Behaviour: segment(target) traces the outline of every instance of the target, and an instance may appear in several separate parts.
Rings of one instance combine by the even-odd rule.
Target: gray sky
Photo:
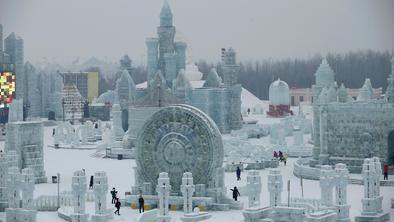
[[[269,58],[306,57],[319,53],[336,52],[363,49],[394,50],[394,0],[169,0],[173,12],[178,38],[188,43],[190,60],[195,61],[202,58],[212,61],[219,60],[220,48],[231,46],[235,48],[241,60]],[[156,28],[159,23],[159,14],[163,1],[159,0],[0,0],[0,19],[6,36],[13,30],[25,40],[25,59],[35,62],[43,57],[54,58],[59,62],[70,61],[76,57],[86,58],[92,56],[110,61],[118,61],[123,54],[127,53],[138,63],[145,62],[145,38],[156,36]]]

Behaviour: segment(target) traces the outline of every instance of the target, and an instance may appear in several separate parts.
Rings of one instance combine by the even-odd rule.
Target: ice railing
[[[35,209],[39,211],[56,211],[59,207],[64,206],[72,206],[73,204],[73,195],[71,191],[64,191],[60,193],[59,197],[56,195],[42,195],[35,199],[34,198],[33,204]],[[94,195],[93,191],[88,191],[86,194],[86,201],[89,202],[93,202],[94,200]]]
[[[293,207],[298,207],[305,208],[305,211],[308,213],[313,213],[327,208],[322,205],[320,200],[316,199],[302,198],[295,197],[291,198],[290,199],[290,206]]]

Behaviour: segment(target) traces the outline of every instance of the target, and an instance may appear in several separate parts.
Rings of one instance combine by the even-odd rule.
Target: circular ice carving
[[[214,180],[217,167],[222,167],[223,159],[223,147],[221,135],[215,123],[204,113],[195,107],[184,105],[176,105],[163,108],[152,115],[146,122],[142,128],[137,138],[136,157],[138,175],[140,182],[149,182],[155,185],[160,172],[168,172],[172,187],[172,192],[179,192],[182,176],[184,172],[192,172],[195,183],[200,184],[212,184]]]

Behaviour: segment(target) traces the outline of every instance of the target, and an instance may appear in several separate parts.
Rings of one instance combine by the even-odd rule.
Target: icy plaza
[[[44,127],[41,123],[22,121],[22,101],[15,100],[12,106],[6,141],[0,147],[7,152],[0,155],[1,163],[0,203],[6,208],[0,219],[10,222],[29,221],[70,221],[74,222],[137,221],[141,222],[198,221],[293,221],[297,222],[312,221],[328,222],[335,221],[389,221],[393,217],[391,208],[394,192],[392,180],[381,182],[382,166],[392,154],[388,136],[391,124],[386,124],[383,137],[378,126],[364,127],[362,132],[355,132],[354,123],[369,123],[375,120],[365,114],[358,116],[353,114],[351,124],[339,118],[338,122],[331,121],[338,112],[346,119],[357,106],[366,106],[373,110],[385,108],[381,121],[391,119],[394,90],[394,70],[388,81],[389,85],[385,99],[375,100],[371,97],[370,83],[367,79],[356,101],[348,97],[346,89],[343,85],[338,88],[328,63],[324,59],[316,73],[315,97],[317,101],[313,107],[313,150],[304,137],[311,137],[310,123],[312,116],[306,117],[301,110],[293,116],[273,120],[269,115],[279,117],[290,111],[288,95],[282,93],[278,102],[271,94],[269,107],[261,101],[252,105],[249,98],[242,100],[244,107],[255,107],[253,114],[242,112],[245,123],[258,123],[246,125],[241,130],[241,86],[236,82],[237,68],[234,51],[230,49],[225,56],[224,63],[225,73],[223,82],[214,69],[210,72],[202,88],[193,89],[185,71],[185,43],[174,41],[175,28],[172,24],[172,14],[166,2],[161,14],[161,24],[159,28],[159,39],[148,39],[148,88],[137,93],[133,82],[127,72],[123,72],[120,82],[127,98],[117,89],[119,104],[113,104],[112,136],[107,147],[122,149],[122,142],[128,142],[125,148],[133,148],[135,159],[119,160],[100,158],[100,150],[55,149],[63,145],[78,146],[93,142],[101,136],[100,128],[96,131],[91,122],[75,127],[67,123],[60,123],[55,135],[51,137],[52,127]],[[121,109],[140,110],[140,115],[132,115],[129,132],[123,132],[122,125]],[[292,156],[312,156],[312,158],[290,158],[286,166],[272,158],[272,151],[280,149]],[[112,187],[116,187],[122,206],[120,216],[112,214],[114,210],[109,192]],[[341,146],[351,142],[339,143],[344,136],[355,141],[348,153],[342,153]],[[140,195],[144,196],[146,213],[140,215],[136,209]],[[239,201],[232,200],[230,189],[236,186],[241,194]],[[288,85],[278,79],[272,85],[273,89],[278,86],[288,93]],[[45,183],[47,177],[58,175],[56,184]],[[239,166],[242,170],[241,180],[237,180],[234,171]],[[90,176],[94,176],[93,189],[87,189]],[[379,144],[384,144],[378,152],[373,152]],[[264,115],[264,110],[269,110],[268,115]],[[218,94],[224,100],[218,101]],[[342,129],[336,133],[336,126]],[[25,125],[25,131],[19,129]],[[333,134],[347,132],[340,135]]]

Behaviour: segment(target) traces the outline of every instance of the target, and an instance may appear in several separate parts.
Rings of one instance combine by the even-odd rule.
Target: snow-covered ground
[[[135,164],[135,160],[123,160],[103,159],[92,157],[92,154],[96,151],[88,150],[70,150],[54,149],[47,146],[53,142],[52,134],[52,127],[45,127],[44,157],[45,161],[45,169],[49,180],[53,176],[60,172],[61,176],[61,182],[60,187],[61,191],[71,190],[71,181],[73,172],[81,169],[85,169],[88,177],[98,171],[106,171],[108,175],[109,187],[116,187],[121,195],[130,190],[132,185],[134,185],[134,176],[133,167]],[[363,195],[363,187],[358,185],[348,185],[348,201],[351,205],[350,214],[351,218],[353,218],[361,213],[361,199]],[[291,180],[291,196],[296,197],[301,197],[300,180],[293,175],[293,163],[296,159],[290,159],[287,166],[280,166],[284,181]],[[213,222],[224,221],[228,222],[243,221],[242,211],[219,212],[210,212],[214,216],[207,221]],[[314,181],[304,180],[304,194],[306,198],[320,198],[320,193],[319,181]],[[243,187],[246,183],[246,173],[242,174],[242,181],[237,181],[234,173],[226,173],[225,178],[225,182],[228,189],[228,196],[231,197],[230,188],[234,186]],[[126,206],[121,209],[121,216],[115,216],[113,221],[131,221],[138,216],[138,211]],[[58,187],[54,184],[41,184],[36,186],[34,194],[35,197],[45,194],[51,194],[55,195]],[[262,177],[263,191],[261,195],[262,202],[262,206],[267,206],[269,201],[269,195],[267,189],[267,176],[269,170],[260,170]],[[390,199],[394,197],[394,187],[382,187],[381,192],[384,197],[383,204],[384,210],[390,210]],[[53,222],[62,221],[55,212],[39,212],[37,222]],[[245,194],[241,193],[240,201],[247,205],[247,198]],[[91,214],[94,210],[94,205],[90,203],[86,207]],[[255,139],[254,143],[267,143],[267,138],[263,138],[259,141]],[[287,200],[287,191],[283,191],[282,196],[283,203]],[[182,212],[171,212],[174,218],[179,218]],[[264,122],[265,117],[261,116],[250,116],[260,120]],[[0,148],[4,148],[4,142],[0,142]],[[110,206],[110,196],[108,193],[108,206]],[[4,218],[4,214],[0,214],[0,220]],[[394,218],[393,211],[390,216]]]

